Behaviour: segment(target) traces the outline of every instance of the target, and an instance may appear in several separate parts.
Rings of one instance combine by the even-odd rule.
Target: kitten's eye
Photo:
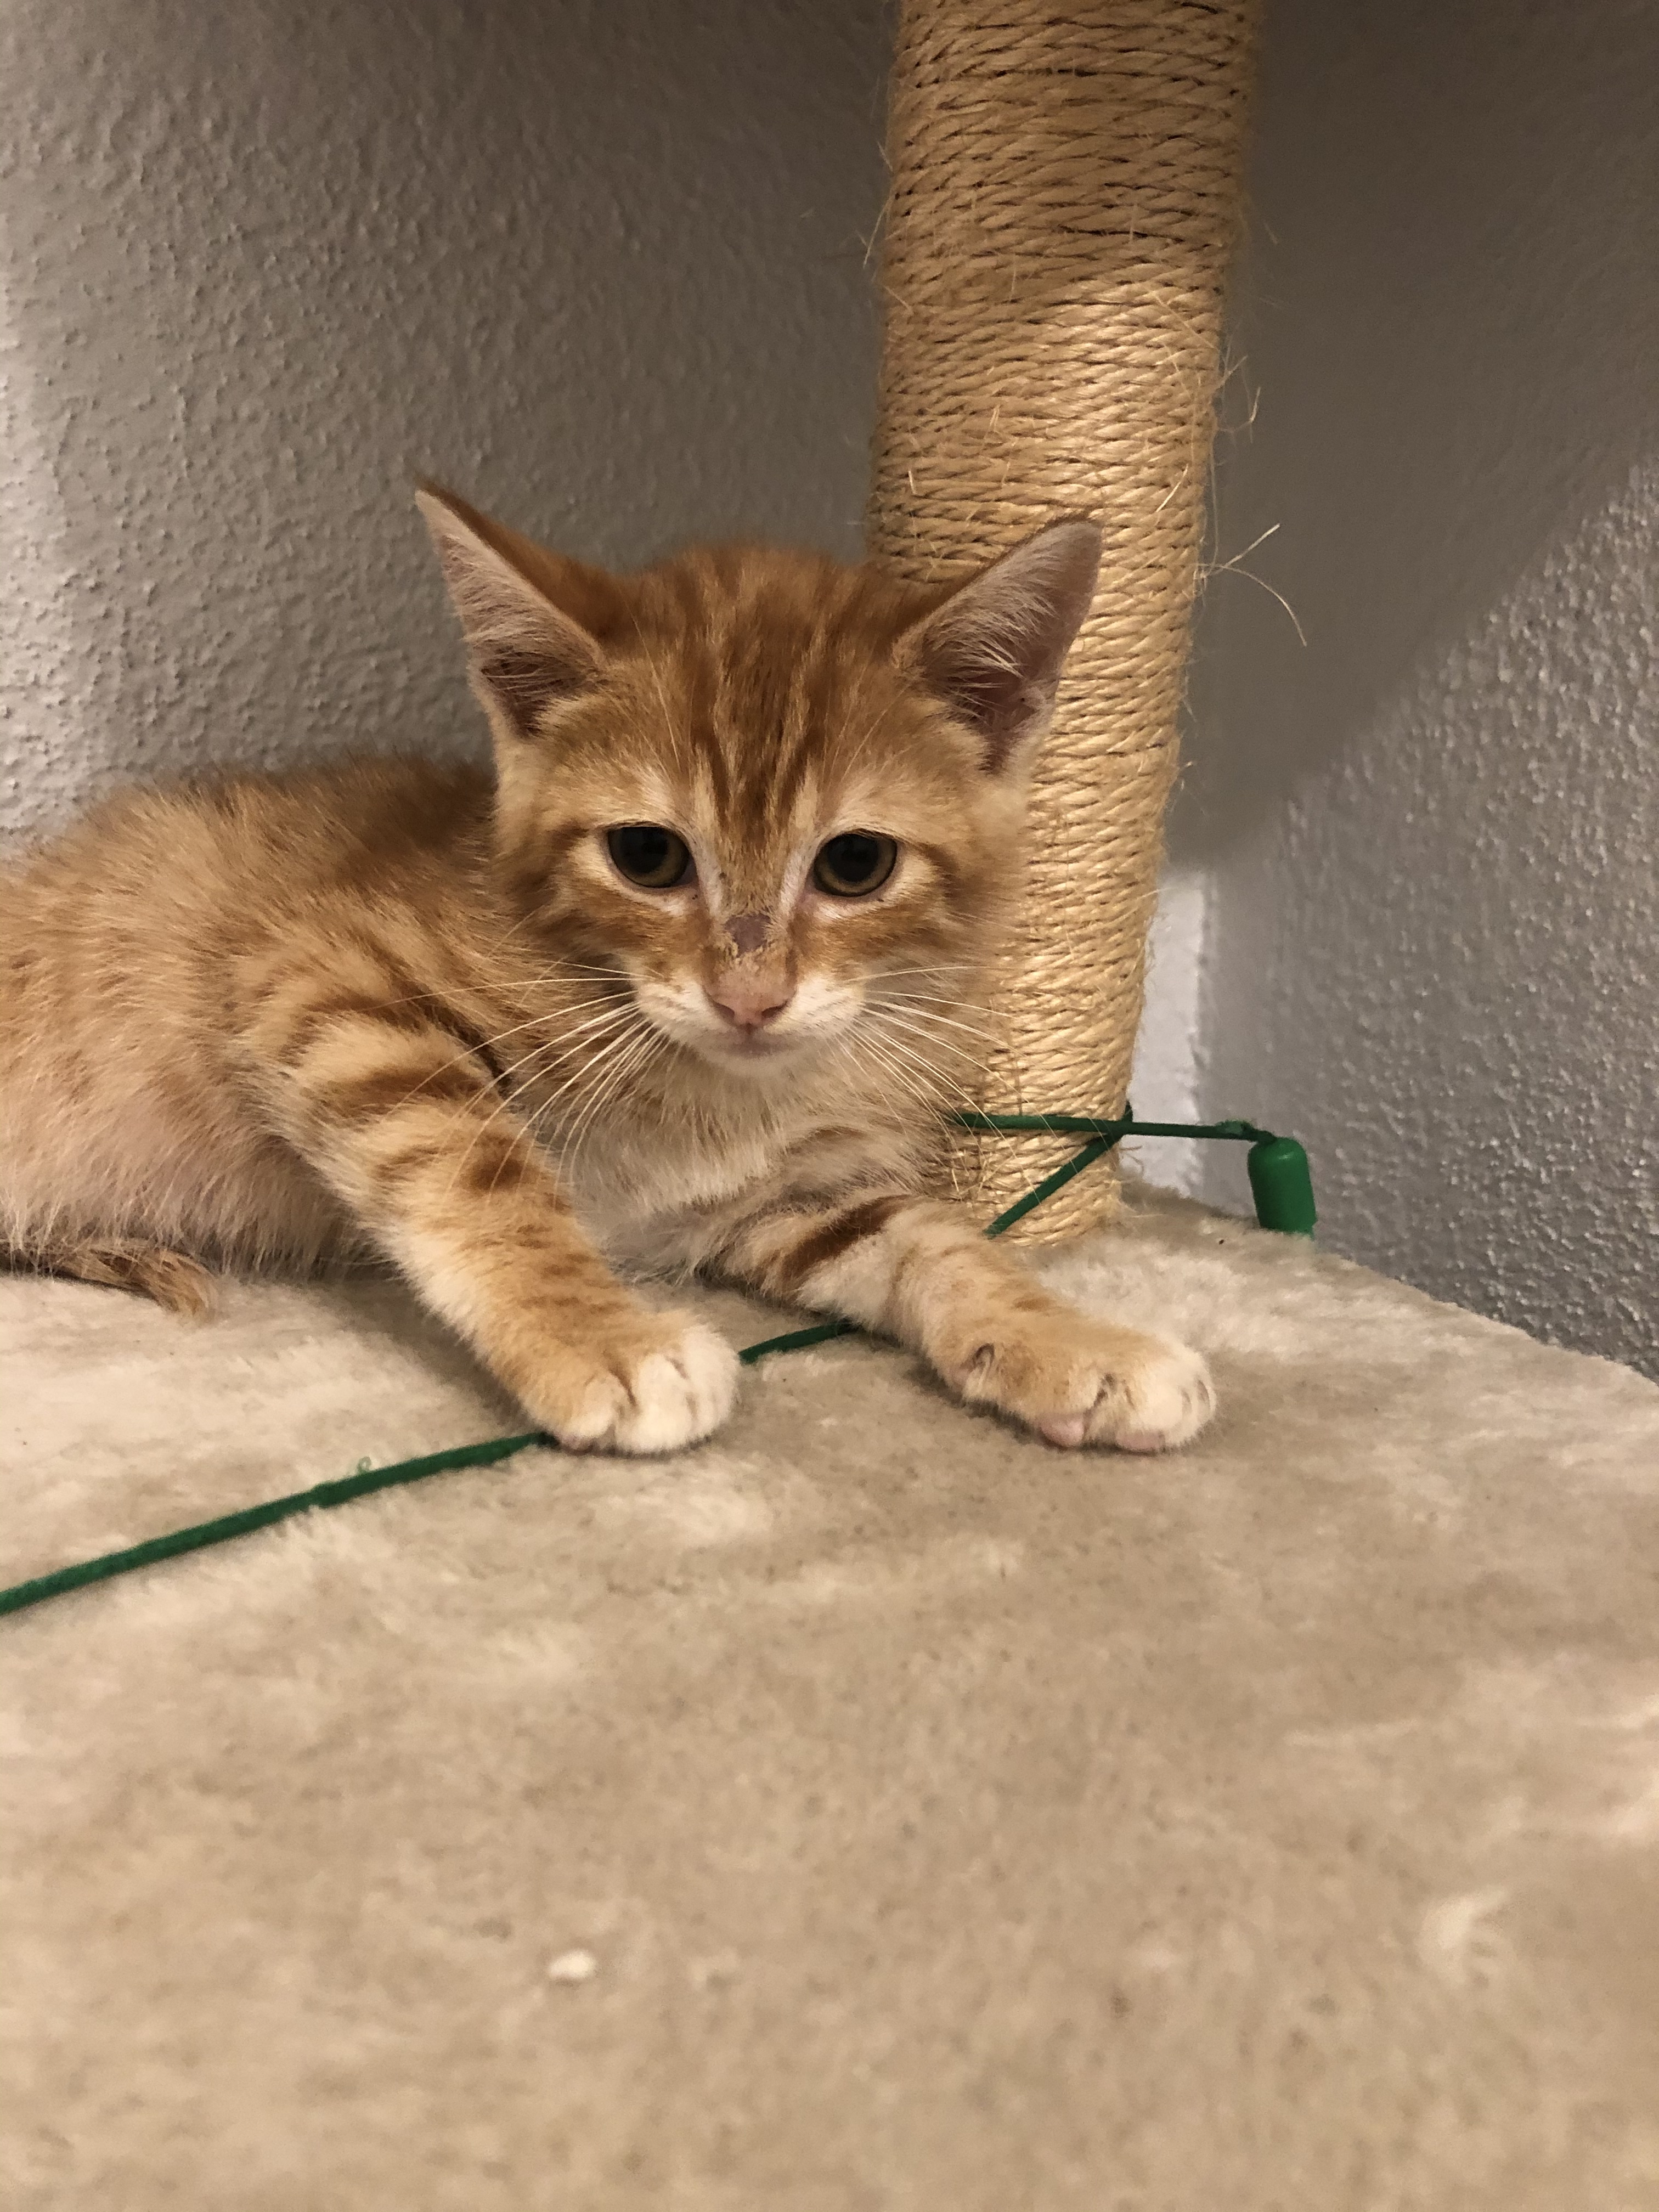
[[[684,841],[671,830],[654,824],[629,824],[610,830],[606,834],[607,848],[614,863],[623,876],[641,887],[660,890],[681,884],[691,875],[691,857]]]
[[[840,899],[860,896],[877,890],[890,878],[896,861],[898,848],[895,839],[876,833],[855,830],[842,834],[828,841],[817,855],[812,878],[818,890]]]

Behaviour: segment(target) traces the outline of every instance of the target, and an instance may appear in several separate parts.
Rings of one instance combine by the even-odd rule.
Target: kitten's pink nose
[[[742,1031],[755,1031],[776,1018],[787,1006],[794,995],[793,985],[779,975],[744,975],[733,971],[705,988],[708,998],[726,1020]]]

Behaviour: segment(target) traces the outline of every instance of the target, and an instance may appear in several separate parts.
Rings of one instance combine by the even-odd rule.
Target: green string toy
[[[1302,1145],[1237,1120],[1206,1124],[1142,1121],[1127,1111],[1123,1116],[954,1115],[955,1125],[975,1133],[1081,1135],[1088,1139],[1080,1150],[993,1220],[983,1233],[989,1237],[1002,1234],[1127,1137],[1162,1136],[1249,1141],[1248,1169],[1258,1223],[1266,1229],[1310,1237],[1316,1219],[1309,1162]],[[338,1506],[385,1488],[414,1482],[436,1474],[495,1464],[532,1446],[556,1447],[556,1439],[538,1431],[455,1448],[374,1469],[364,1464],[350,1475],[179,1529],[0,1589],[0,1614],[20,1611],[57,1595],[261,1529],[299,1513]],[[744,1348],[738,1356],[744,1364],[860,1332],[853,1322],[832,1321],[769,1338]]]

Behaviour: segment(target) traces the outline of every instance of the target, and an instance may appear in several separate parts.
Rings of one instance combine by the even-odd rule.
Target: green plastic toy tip
[[[1256,1142],[1248,1153],[1247,1168],[1258,1222],[1264,1228],[1285,1233],[1311,1237],[1317,1219],[1308,1157],[1302,1145],[1291,1138],[1274,1138]]]

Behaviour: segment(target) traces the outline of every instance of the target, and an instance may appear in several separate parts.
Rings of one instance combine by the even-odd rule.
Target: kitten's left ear
[[[422,482],[416,496],[441,559],[446,582],[465,637],[475,690],[495,727],[526,739],[540,735],[547,709],[592,685],[604,669],[604,641],[620,627],[625,613],[620,592],[603,572],[552,554],[434,484]]]
[[[905,636],[902,648],[927,683],[981,740],[986,769],[998,775],[1026,762],[1049,720],[1063,662],[1091,603],[1100,560],[1101,534],[1097,526],[1085,517],[1066,517],[1048,525],[961,586]]]

